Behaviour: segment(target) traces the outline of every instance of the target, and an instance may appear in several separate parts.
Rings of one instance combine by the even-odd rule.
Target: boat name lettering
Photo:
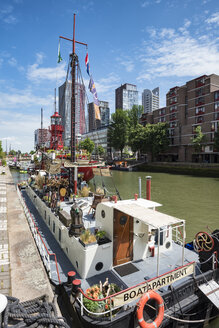
[[[173,283],[174,282],[178,280],[194,273],[194,263],[189,264],[189,265],[176,269],[157,278],[155,278],[149,281],[147,281],[143,284],[139,286],[133,288],[118,295],[113,298],[115,306],[119,306],[130,302],[141,297],[143,294],[151,290],[156,290],[163,287]]]

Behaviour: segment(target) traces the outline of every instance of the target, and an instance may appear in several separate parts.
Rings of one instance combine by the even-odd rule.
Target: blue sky
[[[57,65],[57,58],[58,40],[61,35],[72,39],[73,21],[73,13],[76,13],[76,40],[88,43],[88,49],[91,73],[95,82],[99,99],[109,102],[111,113],[115,111],[115,89],[123,83],[136,84],[139,92],[139,104],[141,104],[141,92],[146,88],[152,89],[160,86],[160,107],[165,106],[165,96],[169,89],[177,85],[183,85],[186,81],[205,74],[219,74],[219,4],[218,0],[74,0],[1,0],[0,6],[0,138],[3,142],[4,149],[11,144],[12,149],[24,151],[30,151],[34,146],[34,130],[40,127],[40,108],[44,108],[44,127],[48,127],[50,117],[54,110],[54,90],[65,81],[68,56],[71,51],[71,42],[61,40],[61,52],[63,61]],[[88,85],[88,76],[85,69],[84,60],[86,53],[86,48],[82,46],[76,46],[76,51],[79,57],[82,72],[86,86]],[[88,90],[89,101],[93,100]]]

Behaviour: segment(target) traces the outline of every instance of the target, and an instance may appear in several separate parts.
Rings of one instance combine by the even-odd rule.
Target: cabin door
[[[113,249],[113,264],[114,266],[122,264],[133,260],[133,217],[129,216],[126,214],[115,209],[114,210],[114,228]]]

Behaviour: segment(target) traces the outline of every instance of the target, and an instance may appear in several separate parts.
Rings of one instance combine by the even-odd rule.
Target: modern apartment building
[[[63,137],[64,145],[69,147],[71,138],[71,98],[72,90],[71,92],[72,85],[71,81],[68,81],[59,87],[59,113],[62,118],[62,124],[64,128],[64,135]],[[83,84],[76,83],[76,90],[75,103],[76,107],[75,116],[75,124],[76,136],[82,134],[86,132],[85,119],[85,88]]]
[[[138,93],[136,85],[125,83],[127,84],[122,85],[118,88],[115,91],[115,109],[119,109],[128,110],[132,109],[133,105],[138,105]]]
[[[100,118],[102,118],[99,120],[95,119],[95,115],[94,104],[93,102],[88,104],[88,118],[89,132],[105,127],[109,125],[110,118],[110,114],[109,103],[105,101],[99,101]]]
[[[150,113],[155,110],[159,109],[159,87],[156,88],[152,90],[152,91],[148,89],[144,89],[144,90],[142,93],[142,99],[143,113]]]
[[[87,138],[91,139],[95,144],[96,147],[100,145],[103,147],[106,153],[106,154],[110,154],[110,148],[108,143],[108,139],[107,135],[108,129],[107,127],[104,127],[97,130],[94,130],[90,132],[86,133],[81,136],[81,141],[83,141]]]
[[[168,122],[169,126],[170,145],[168,152],[162,155],[160,159],[163,160],[187,162],[197,162],[197,161],[214,163],[219,161],[219,153],[215,151],[213,146],[214,142],[214,135],[216,131],[219,131],[219,76],[214,74],[208,75],[210,76],[205,75],[189,81],[184,85],[180,87],[176,86],[170,89],[166,96],[166,107],[154,111],[150,114],[143,114],[141,120],[141,124],[164,122]],[[192,140],[196,135],[195,131],[197,126],[201,126],[201,130],[206,138],[200,153],[196,153],[192,144]]]

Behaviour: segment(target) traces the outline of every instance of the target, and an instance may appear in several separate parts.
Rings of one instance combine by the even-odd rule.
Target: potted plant
[[[94,234],[93,235],[89,229],[85,229],[80,236],[79,241],[84,247],[86,247],[90,245],[93,245],[97,243],[97,240]]]

